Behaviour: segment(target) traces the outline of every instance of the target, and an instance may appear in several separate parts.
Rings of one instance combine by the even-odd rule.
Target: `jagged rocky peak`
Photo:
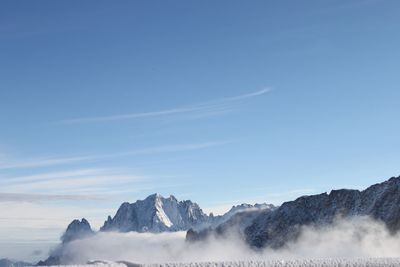
[[[94,235],[96,233],[92,230],[88,221],[84,218],[80,220],[76,219],[71,222],[64,233],[61,238],[62,243],[54,249],[46,260],[40,261],[35,266],[55,266],[61,264],[61,256],[63,252],[63,249],[67,246],[69,242],[80,239],[86,238]]]
[[[390,231],[395,232],[400,231],[400,177],[394,177],[382,183],[373,185],[363,191],[346,189],[332,190],[329,194],[323,193],[318,195],[306,196],[301,197],[293,201],[286,202],[273,212],[264,212],[254,219],[253,223],[245,230],[247,239],[250,244],[257,247],[262,247],[266,246],[277,247],[283,246],[287,241],[296,239],[299,234],[300,225],[319,225],[330,224],[339,216],[343,218],[347,218],[353,216],[368,216],[384,222]]]
[[[68,226],[65,232],[61,238],[62,242],[63,243],[67,243],[74,240],[84,238],[94,234],[94,233],[88,221],[84,218],[80,219],[82,220],[76,220],[78,219],[73,220]]]
[[[139,200],[134,203],[130,203],[126,202],[122,204],[113,218],[109,217],[100,230],[103,231],[112,231],[127,232],[131,231],[144,232],[157,232],[186,230],[192,227],[208,222],[209,218],[201,209],[197,204],[188,200],[182,201],[178,201],[172,194],[167,198],[165,198],[159,194],[152,194],[143,200]]]

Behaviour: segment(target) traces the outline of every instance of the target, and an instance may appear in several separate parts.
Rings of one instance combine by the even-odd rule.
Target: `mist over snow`
[[[289,243],[287,249],[280,251],[283,256],[295,257],[320,258],[366,258],[371,257],[375,258],[380,257],[400,257],[400,238],[399,233],[395,234],[391,234],[383,223],[366,217],[355,217],[350,219],[338,219],[331,225],[326,225],[322,227],[303,227],[299,239],[295,242]]]
[[[205,241],[194,243],[185,242],[185,232],[163,233],[156,234],[146,233],[123,233],[101,232],[92,237],[71,242],[64,247],[61,257],[61,263],[85,263],[90,260],[125,261],[140,263],[195,262],[251,261],[305,259],[328,258],[349,258],[353,259],[362,258],[387,258],[400,256],[400,238],[398,234],[393,235],[388,232],[384,224],[365,217],[357,217],[350,219],[338,219],[331,225],[320,227],[307,226],[302,228],[300,236],[296,241],[288,243],[285,247],[275,250],[269,249],[255,250],[250,248],[239,235],[233,234],[223,238],[211,237]]]
[[[212,262],[200,262],[178,263],[150,264],[138,264],[126,262],[120,262],[94,261],[84,265],[68,265],[68,267],[337,267],[341,266],[352,267],[396,267],[400,265],[400,258],[376,258],[354,259],[340,259],[332,258],[330,259],[301,259],[277,260],[251,261],[234,261]]]
[[[97,259],[114,261],[123,260],[140,263],[182,262],[203,261],[215,260],[215,261],[249,259],[257,256],[257,252],[253,251],[242,241],[237,236],[233,236],[228,239],[219,239],[211,238],[204,242],[192,244],[185,241],[186,232],[162,233],[157,234],[147,233],[99,233],[94,237],[81,240],[77,240],[68,244],[63,251],[61,262],[83,263],[88,260]]]

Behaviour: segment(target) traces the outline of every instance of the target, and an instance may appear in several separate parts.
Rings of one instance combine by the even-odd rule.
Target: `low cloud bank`
[[[139,263],[183,262],[204,261],[214,260],[214,261],[247,259],[252,257],[256,257],[257,253],[249,248],[240,238],[232,236],[227,239],[221,239],[211,238],[204,242],[200,242],[193,244],[185,242],[185,232],[177,232],[175,233],[163,233],[159,234],[141,233],[100,233],[88,239],[74,241],[67,245],[63,250],[62,262],[83,263],[89,260],[100,260],[117,261],[121,260]]]
[[[390,234],[382,223],[363,217],[346,220],[337,220],[332,225],[321,227],[303,227],[300,236],[296,241],[290,242],[283,248],[277,250],[267,249],[257,251],[249,248],[242,238],[234,234],[224,238],[218,238],[212,237],[203,242],[193,243],[185,243],[185,232],[155,234],[143,233],[100,233],[90,238],[74,241],[64,247],[61,258],[64,263],[83,263],[89,260],[128,261],[138,263],[192,262],[211,261],[267,260],[274,259],[319,258],[351,258],[400,257],[400,236]]]
[[[387,229],[384,223],[380,222],[364,217],[359,217],[348,220],[337,220],[334,224],[327,226],[318,228],[314,227],[303,227],[300,238],[295,242],[289,243],[288,247],[285,251],[286,255],[300,257],[303,255],[306,257],[332,257],[336,258],[341,257],[345,258],[388,257],[400,257],[400,234],[392,235]]]

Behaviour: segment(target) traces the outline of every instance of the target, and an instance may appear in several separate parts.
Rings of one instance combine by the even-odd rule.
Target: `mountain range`
[[[109,216],[100,229],[100,232],[147,232],[154,233],[184,231],[191,229],[199,230],[204,229],[212,229],[225,222],[237,214],[249,211],[253,212],[258,211],[275,209],[276,207],[270,204],[254,204],[256,205],[244,204],[234,206],[225,214],[217,216],[205,214],[198,204],[189,200],[179,201],[172,195],[166,198],[158,194],[153,194],[142,200],[138,200],[133,203],[126,202],[121,204],[114,217]],[[38,265],[56,265],[60,264],[60,257],[63,252],[63,248],[66,244],[75,240],[89,237],[96,234],[92,229],[88,221],[84,218],[80,220],[73,220],[68,226],[61,238],[61,243],[51,254],[47,260],[38,262]]]
[[[295,240],[299,236],[302,226],[320,226],[332,224],[336,218],[349,218],[357,216],[367,216],[383,222],[392,233],[400,231],[400,177],[394,177],[382,183],[373,185],[362,191],[346,189],[334,190],[328,193],[300,197],[295,200],[286,202],[278,207],[268,204],[258,204],[254,205],[244,204],[234,206],[225,214],[220,216],[206,215],[197,204],[189,200],[179,201],[173,196],[165,198],[158,194],[149,195],[146,199],[137,201],[133,203],[123,203],[113,217],[109,216],[99,231],[103,232],[111,231],[124,232],[150,232],[154,233],[180,231],[187,231],[186,240],[193,242],[201,240],[211,235],[221,236],[232,231],[237,231],[250,246],[257,248],[265,247],[278,248],[283,246],[289,241]],[[75,220],[70,224],[61,239],[63,244],[45,261],[38,264],[42,265],[59,264],[59,255],[64,245],[76,239],[84,238],[96,234],[91,228],[88,220],[82,219],[81,221]]]
[[[346,189],[332,190],[329,194],[325,193],[314,195],[300,197],[293,201],[289,201],[284,203],[275,209],[269,210],[268,209],[253,213],[236,214],[236,216],[232,216],[229,220],[213,229],[205,229],[198,231],[191,230],[187,232],[187,240],[194,241],[202,240],[211,235],[222,236],[233,231],[239,232],[249,245],[256,248],[268,247],[277,248],[284,246],[287,242],[296,240],[300,236],[302,226],[325,226],[333,223],[335,219],[342,218],[350,218],[358,216],[366,216],[384,223],[390,232],[394,233],[400,230],[400,177],[394,177],[382,183],[375,184],[362,191]]]
[[[215,216],[212,214],[207,215],[201,209],[198,204],[189,200],[179,201],[172,195],[167,198],[165,198],[159,194],[153,194],[143,200],[139,200],[134,203],[130,203],[126,202],[122,204],[113,218],[110,215],[99,231],[107,231],[128,232],[132,231],[139,232],[148,232],[157,233],[164,232],[185,231],[191,229],[202,229],[208,227],[214,227],[228,220],[234,215],[244,211],[255,210],[274,209],[275,207],[270,204],[254,204],[256,205],[244,204],[233,206],[225,215]]]
[[[299,226],[308,225],[322,225],[331,224],[337,217],[346,218],[357,216],[368,216],[372,218],[383,222],[392,233],[397,232],[400,228],[400,177],[394,177],[384,182],[373,185],[362,191],[345,189],[337,190],[333,190],[329,193],[301,197],[293,201],[283,203],[279,208],[272,212],[261,212],[245,230],[245,237],[247,241],[251,246],[260,247],[282,247],[287,241],[296,239],[300,235],[300,230]]]

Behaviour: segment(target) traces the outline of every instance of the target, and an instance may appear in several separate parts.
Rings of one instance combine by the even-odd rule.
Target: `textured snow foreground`
[[[280,260],[254,261],[211,262],[176,263],[150,264],[139,264],[124,262],[100,262],[84,265],[72,265],[58,266],[61,267],[354,267],[396,267],[400,266],[400,258],[373,258],[369,259],[302,259]]]

